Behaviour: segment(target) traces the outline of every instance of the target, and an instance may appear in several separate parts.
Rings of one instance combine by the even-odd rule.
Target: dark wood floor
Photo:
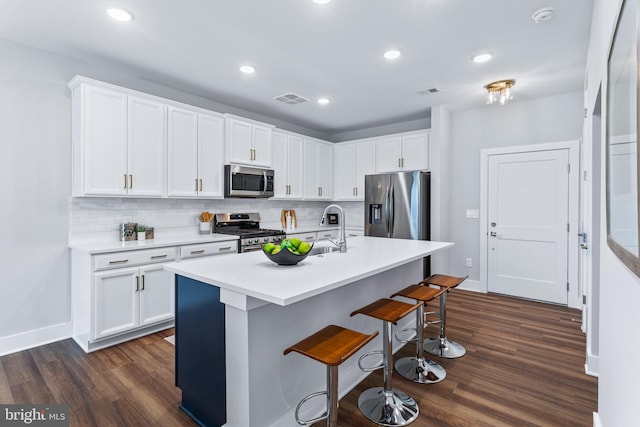
[[[417,385],[394,375],[394,386],[412,395],[420,404],[420,416],[412,426],[592,426],[592,412],[597,411],[597,379],[584,374],[584,336],[580,331],[579,312],[567,308],[510,298],[455,290],[450,295],[448,307],[449,337],[465,345],[468,353],[462,358],[449,360],[437,359],[447,370],[447,378],[437,385]],[[163,339],[174,332],[169,330],[86,355],[71,339],[9,355],[0,358],[0,403],[66,403],[71,406],[71,426],[196,426],[179,408],[180,391],[174,387],[173,346]],[[357,396],[365,388],[382,385],[381,372],[377,371],[342,400],[339,415],[341,426],[372,426],[357,410]],[[415,348],[408,344],[395,356],[410,355]]]

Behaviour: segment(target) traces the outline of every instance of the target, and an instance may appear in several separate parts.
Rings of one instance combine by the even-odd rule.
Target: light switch
[[[479,209],[467,209],[466,212],[466,218],[479,218]]]

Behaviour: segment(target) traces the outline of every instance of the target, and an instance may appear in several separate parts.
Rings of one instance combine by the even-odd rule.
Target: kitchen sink
[[[335,246],[314,246],[309,252],[308,256],[321,255],[335,252],[339,252],[339,247]]]

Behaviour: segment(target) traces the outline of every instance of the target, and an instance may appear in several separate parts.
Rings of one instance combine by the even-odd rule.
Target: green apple
[[[263,247],[263,250],[267,253],[271,254],[276,247],[273,243],[269,242],[270,243],[266,243]]]
[[[298,251],[302,254],[306,254],[311,248],[311,244],[305,241],[301,241],[298,247]]]

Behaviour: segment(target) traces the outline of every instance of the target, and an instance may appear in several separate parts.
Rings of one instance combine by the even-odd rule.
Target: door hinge
[[[566,283],[567,287],[566,286],[567,293],[569,291],[570,287],[570,283],[568,282]]]
[[[570,173],[571,171],[571,165],[569,164],[567,164],[567,172]]]
[[[582,300],[582,304],[585,305],[586,305],[587,300],[586,299],[586,295],[583,295]]]
[[[584,117],[585,119],[588,118],[588,112],[587,108],[584,108]]]
[[[567,223],[567,232],[570,232],[570,223]]]

